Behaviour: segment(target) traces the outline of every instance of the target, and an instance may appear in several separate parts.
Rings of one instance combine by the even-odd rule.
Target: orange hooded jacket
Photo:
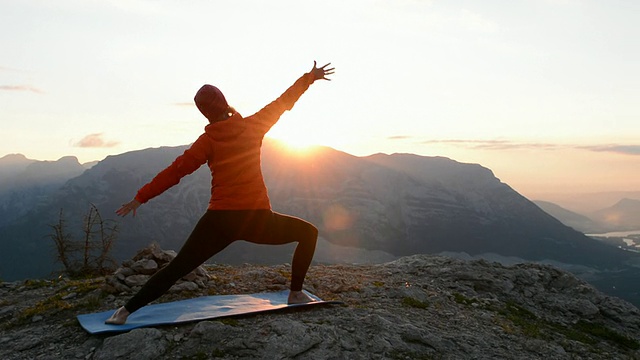
[[[254,115],[244,118],[238,113],[225,120],[207,125],[203,134],[180,156],[168,167],[156,175],[153,180],[142,187],[134,198],[143,204],[179,183],[181,178],[193,172],[206,162],[211,170],[212,177],[209,210],[230,210],[271,209],[270,203],[262,174],[260,157],[263,138],[284,112],[291,109],[295,103],[314,81],[313,74],[307,73],[302,76],[277,99],[263,108]]]

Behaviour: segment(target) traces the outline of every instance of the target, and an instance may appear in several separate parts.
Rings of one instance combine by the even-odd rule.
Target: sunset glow
[[[489,167],[500,179],[529,198],[555,192],[637,191],[640,174],[640,112],[638,97],[640,48],[636,45],[640,32],[640,1],[525,0],[505,6],[504,0],[475,2],[328,0],[322,6],[330,11],[316,16],[316,4],[296,1],[193,2],[136,0],[54,1],[4,1],[0,6],[0,45],[4,52],[0,64],[0,117],[2,124],[1,156],[17,152],[38,160],[54,160],[73,154],[83,163],[143,148],[191,144],[202,132],[206,123],[193,104],[194,93],[204,83],[216,84],[239,112],[248,117],[276,98],[317,60],[320,65],[330,61],[336,69],[331,81],[320,81],[312,85],[290,112],[286,113],[268,135],[301,150],[320,144],[361,157],[375,153],[413,153],[426,156],[441,156]]]

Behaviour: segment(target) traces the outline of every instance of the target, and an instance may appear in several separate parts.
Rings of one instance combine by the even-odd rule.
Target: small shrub
[[[67,229],[67,224],[63,214],[63,209],[60,209],[58,223],[49,226],[52,231],[48,236],[54,242],[56,253],[56,260],[62,264],[66,273],[73,278],[78,278],[89,275],[103,275],[113,270],[116,264],[110,254],[118,234],[118,225],[115,221],[103,219],[95,205],[91,204],[88,212],[84,217],[82,225],[82,236],[77,240]]]

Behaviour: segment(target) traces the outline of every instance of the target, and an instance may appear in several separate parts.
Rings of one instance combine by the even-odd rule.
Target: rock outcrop
[[[106,277],[105,291],[112,294],[119,293],[131,293],[137,291],[151,276],[164,267],[178,254],[172,250],[162,250],[157,244],[153,244],[148,247],[141,250],[131,259],[123,262],[121,267],[116,270],[113,275]],[[204,267],[200,266],[181,279],[173,285],[168,292],[194,291],[200,289],[205,289],[209,278],[207,273]]]
[[[297,309],[163,327],[140,329],[112,336],[90,336],[82,330],[75,319],[76,314],[114,309],[124,303],[130,295],[104,292],[105,279],[40,281],[0,284],[0,358],[9,359],[376,359],[640,359],[640,310],[625,301],[607,296],[570,274],[550,266],[531,264],[508,266],[482,261],[465,261],[438,256],[416,255],[377,265],[313,265],[307,277],[305,287],[322,298],[344,301],[344,305]],[[202,289],[165,294],[160,302],[202,295],[260,292],[286,288],[289,276],[289,264],[271,266],[235,266],[207,265],[208,280]]]

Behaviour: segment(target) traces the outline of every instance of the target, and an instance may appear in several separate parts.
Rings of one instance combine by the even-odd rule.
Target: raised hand
[[[326,67],[330,65],[332,63],[328,63],[323,66],[319,67],[317,67],[317,63],[314,59],[314,64],[312,70],[309,72],[314,76],[314,80],[316,80],[321,79],[330,81],[331,79],[327,78],[326,76],[334,74],[334,72],[335,68],[333,67],[327,69]]]

